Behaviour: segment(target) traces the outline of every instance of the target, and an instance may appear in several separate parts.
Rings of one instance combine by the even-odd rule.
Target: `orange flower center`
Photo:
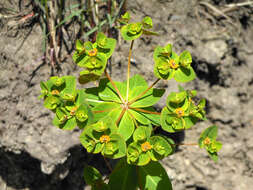
[[[182,108],[178,108],[175,110],[175,114],[176,113],[178,117],[180,117],[184,116],[184,110]]]
[[[110,141],[110,137],[107,135],[102,135],[100,138],[100,142],[103,143],[108,143]]]
[[[210,138],[208,137],[206,137],[203,142],[205,145],[209,145],[211,142]]]
[[[75,107],[71,109],[70,114],[71,115],[73,116],[73,114],[74,116],[78,107]]]
[[[147,151],[151,149],[152,149],[152,147],[149,142],[144,142],[146,143],[141,144],[141,147],[142,151],[146,152]]]
[[[54,90],[50,93],[53,95],[59,95],[60,92],[58,90]]]
[[[94,49],[88,52],[88,55],[92,57],[96,56],[97,54],[97,49],[95,47]]]
[[[176,69],[180,66],[177,64],[176,64],[175,60],[171,59],[170,58],[169,65],[172,69]]]

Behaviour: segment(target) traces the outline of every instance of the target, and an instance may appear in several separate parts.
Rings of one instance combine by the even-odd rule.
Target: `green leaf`
[[[113,154],[107,154],[106,150],[101,153],[107,157],[114,159],[117,159],[125,156],[126,154],[126,145],[125,141],[120,135],[116,134],[111,134],[113,135],[110,135],[111,140],[109,141],[111,142],[110,146],[107,147],[108,144],[109,146],[109,143],[106,144],[104,148],[105,149],[109,147],[110,148],[114,146],[117,148],[116,152],[113,152]]]
[[[98,87],[91,87],[93,88],[88,88],[84,89],[85,96],[85,100],[87,101],[89,105],[94,106],[98,104],[102,103],[102,100],[101,102],[98,95],[99,89]]]
[[[181,67],[175,71],[174,79],[178,82],[188,82],[193,80],[194,78],[195,80],[196,75],[192,67],[187,68]]]
[[[163,95],[165,91],[165,89],[158,89],[152,88],[154,89],[151,89],[144,95],[135,102],[131,104],[131,107],[139,108],[142,107],[148,107],[153,105],[158,102]],[[135,91],[137,91],[141,93],[146,88],[139,87],[134,90]],[[135,92],[131,93],[134,94],[138,94]]]
[[[46,98],[44,102],[44,107],[51,110],[55,110],[57,107],[61,105],[61,101],[59,97],[54,96],[50,96]]]
[[[153,159],[151,160],[157,161],[167,156],[173,152],[174,150],[171,144],[166,140],[163,137],[159,136],[152,136],[149,140],[153,147],[153,154],[155,159]]]
[[[139,187],[142,189],[155,190],[172,190],[172,187],[171,182],[165,170],[161,165],[159,162],[151,162],[147,165],[139,167],[138,172],[138,176],[140,176],[139,185]]]
[[[208,154],[213,161],[217,162],[218,160],[218,156],[217,152],[211,153],[212,152],[208,152]]]
[[[65,77],[61,77],[65,80],[66,86],[60,93],[61,97],[65,100],[70,101],[74,101],[76,96],[76,80],[74,76],[63,76]]]
[[[134,40],[138,38],[142,35],[143,31],[142,30],[142,24],[140,23],[130,23],[132,24],[128,24],[122,27],[120,31],[121,31],[121,34],[124,39],[125,40],[129,41]]]
[[[117,42],[115,39],[111,38],[107,38],[106,35],[100,32],[97,35],[97,37],[96,42],[98,51],[104,53],[106,55],[107,59],[110,58],[116,46],[116,42]]]
[[[50,77],[50,79],[52,82],[54,86],[58,87],[62,86],[65,82],[64,77],[61,77],[63,78],[56,76],[52,76],[54,77]]]
[[[123,135],[122,136],[125,140],[129,139],[132,135],[135,129],[134,123],[132,118],[131,117],[128,112],[125,112],[125,113],[122,118],[120,122],[118,130],[119,134]]]
[[[148,118],[147,118],[139,112],[133,109],[131,109],[127,110],[131,113],[138,122],[144,125],[147,125],[151,123]]]
[[[140,141],[144,141],[148,139],[151,135],[152,131],[152,126],[150,125],[146,126],[140,126],[134,131],[133,136],[133,140],[137,142]]]
[[[81,40],[76,40],[76,49],[79,53],[80,52],[84,50],[83,42],[82,44]]]
[[[148,16],[146,16],[142,21],[143,28],[146,29],[151,29],[153,26],[152,19]]]
[[[179,104],[185,100],[187,96],[187,95],[186,91],[183,91],[179,92],[172,92],[168,95],[166,103],[168,104],[166,105],[169,105],[171,101],[171,103]]]
[[[127,164],[126,160],[125,159],[121,159],[117,164],[110,176],[109,181],[109,183],[108,183],[111,190],[136,190],[138,186],[138,177],[136,171],[136,166]]]
[[[100,80],[99,89],[99,96],[102,100],[107,101],[111,101],[121,103],[121,101],[116,91],[112,85],[109,81],[108,79],[102,79]],[[121,88],[121,89],[124,88],[122,83],[118,82],[114,81],[116,82],[114,82],[118,89]],[[122,96],[125,94],[121,94]]]
[[[115,118],[113,119],[117,120],[117,115],[115,115],[115,113],[111,113],[115,111],[119,114],[118,115],[119,115],[122,108],[121,109],[120,104],[112,102],[102,102],[104,103],[100,103],[95,106],[92,110],[95,114],[94,116],[95,120],[96,121],[97,121],[102,118],[108,115],[112,115],[113,114]]]
[[[180,54],[179,61],[181,65],[182,66],[186,68],[188,68],[192,62],[192,58],[190,52],[188,51],[184,51]]]
[[[215,140],[217,136],[218,131],[218,127],[214,125],[209,127],[203,131],[200,137],[206,138],[207,137],[208,137]]]
[[[173,133],[177,131],[178,130],[175,130],[172,126],[172,125],[167,122],[168,116],[168,115],[172,113],[167,109],[169,108],[165,107],[162,109],[161,116],[161,126],[163,130],[168,132]]]
[[[160,115],[156,114],[149,113],[143,112],[139,112],[139,113],[148,119],[152,124],[156,126],[160,126]],[[141,108],[147,111],[153,112],[157,111],[152,107],[144,107],[146,108]]]
[[[148,88],[148,85],[146,81],[141,75],[137,74],[135,75],[134,76],[130,78],[129,83],[129,88],[132,89],[137,88],[135,87],[142,86]],[[127,82],[128,81],[124,81],[125,85]]]
[[[80,84],[85,84],[89,82],[98,80],[100,77],[100,75],[95,73],[93,73],[87,70],[84,70],[80,72],[80,76],[79,76],[78,80]]]
[[[143,33],[144,35],[153,36],[159,36],[159,33],[152,31],[150,31],[143,29]]]
[[[91,185],[95,185],[98,181],[102,181],[102,176],[99,171],[95,168],[91,166],[87,165],[86,166],[84,169],[84,179],[86,183],[86,184]]]
[[[119,21],[119,22],[123,24],[127,24],[129,22],[130,18],[130,13],[128,12],[124,13],[126,14],[121,15],[121,18],[117,20]]]
[[[76,119],[73,117],[69,119],[64,123],[59,125],[58,127],[61,129],[68,130],[72,130],[77,126]]]

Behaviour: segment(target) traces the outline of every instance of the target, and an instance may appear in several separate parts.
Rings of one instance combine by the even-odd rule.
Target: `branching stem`
[[[160,78],[158,79],[144,91],[135,98],[128,103],[128,105],[130,105],[135,102],[139,99],[144,95],[152,88],[160,81]]]
[[[134,109],[134,110],[146,113],[158,115],[161,115],[161,113],[157,112],[155,112],[147,110],[141,108],[137,108],[129,107],[130,109]]]
[[[119,117],[116,122],[117,127],[118,125],[126,110],[125,107],[121,112]]]
[[[126,100],[128,100],[129,90],[129,84],[130,74],[130,70],[131,58],[132,52],[134,41],[133,39],[131,42],[131,44],[129,50],[128,63],[127,78],[127,87]]]
[[[107,72],[105,68],[105,73],[106,77],[107,77],[114,88],[116,90],[117,94],[121,100],[123,104],[124,102],[125,104],[125,101],[122,96],[119,90],[114,82],[111,78],[109,74]]]
[[[110,171],[111,173],[113,170],[110,164],[106,158],[104,157],[103,157],[106,164]]]

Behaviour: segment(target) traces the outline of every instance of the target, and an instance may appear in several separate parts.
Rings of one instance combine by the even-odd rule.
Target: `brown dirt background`
[[[207,99],[207,115],[208,121],[200,122],[190,130],[183,133],[176,134],[178,140],[186,142],[196,142],[202,130],[213,124],[219,125],[219,140],[223,142],[223,147],[220,153],[220,161],[216,163],[209,159],[204,150],[190,146],[181,146],[175,154],[166,158],[162,161],[172,181],[174,190],[247,190],[252,189],[253,181],[253,24],[253,6],[241,6],[225,13],[228,17],[224,17],[201,3],[206,2],[222,10],[228,5],[246,1],[232,0],[133,0],[129,0],[127,6],[136,22],[145,16],[152,16],[155,30],[162,34],[157,37],[143,37],[135,42],[132,63],[132,73],[141,73],[149,82],[154,81],[152,53],[156,45],[173,44],[177,53],[187,49],[193,54],[193,65],[198,77],[193,81],[183,85],[186,89],[198,89],[198,97]],[[35,25],[29,33],[31,26],[18,23],[16,20],[0,17],[0,190],[80,190],[87,189],[82,177],[84,163],[90,164],[100,169],[103,174],[109,174],[102,158],[88,154],[80,145],[79,140],[80,130],[75,130],[71,132],[57,129],[51,123],[53,115],[43,107],[43,101],[36,99],[40,93],[39,81],[49,79],[51,72],[51,65],[41,65],[39,60],[42,56],[42,32],[39,26]],[[129,44],[120,39],[112,60],[112,78],[121,80],[126,68],[126,60]],[[78,70],[69,58],[61,64],[62,70],[61,75],[69,74],[78,76]],[[177,89],[177,83],[172,80],[158,83],[158,86],[167,88],[166,94]],[[17,1],[0,0],[0,7],[17,8]],[[161,109],[165,104],[165,94],[156,109]]]

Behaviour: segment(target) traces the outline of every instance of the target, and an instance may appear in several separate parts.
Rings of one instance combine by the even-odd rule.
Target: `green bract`
[[[151,31],[148,30],[151,29],[153,26],[152,19],[149,17],[148,16],[143,19],[142,22],[132,23],[128,23],[130,19],[130,15],[126,13],[125,12],[125,16],[124,14],[119,21],[124,24],[125,24],[121,29],[121,34],[125,41],[126,40],[134,40],[138,38],[143,34],[148,35],[159,35],[155,32]]]
[[[117,127],[110,117],[106,117],[96,123],[93,124],[86,127],[80,137],[80,138],[82,145],[86,148],[88,152],[91,152],[95,154],[101,152],[101,154],[107,157],[116,159],[122,157],[126,155],[126,145],[124,139],[118,134],[118,130]]]
[[[164,130],[170,132],[175,132],[190,128],[193,125],[200,119],[205,120],[205,109],[204,111],[205,103],[205,99],[201,100],[199,104],[197,106],[195,103],[192,99],[195,95],[195,91],[185,91],[181,90],[181,91],[177,93],[175,92],[170,93],[167,99],[167,106],[163,108],[161,118],[161,125]]]
[[[174,150],[173,144],[175,143],[170,144],[170,142],[174,142],[170,139],[169,141],[164,138],[160,136],[152,136],[151,138],[151,132],[152,128],[145,126],[139,126],[135,131],[133,135],[133,140],[135,141],[128,145],[127,154],[127,161],[129,164],[133,164],[141,166],[144,165],[148,164],[151,160],[156,161],[157,161],[167,156],[172,153]]]
[[[116,44],[116,40],[112,38],[107,38],[103,33],[99,32],[97,35],[96,41],[93,45],[91,42],[87,42],[83,43],[79,40],[77,40],[76,45],[76,50],[73,56],[73,59],[76,64],[81,67],[85,69],[81,72],[80,73],[79,82],[83,84],[92,81],[98,80],[99,78],[103,73],[107,63],[107,61],[111,56],[115,48]]]
[[[91,166],[85,166],[84,177],[87,184],[92,186],[92,190],[106,190],[119,189],[123,190],[134,189],[157,190],[172,189],[170,181],[165,171],[158,161],[174,153],[177,146],[172,139],[162,136],[157,132],[156,128],[161,126],[164,131],[172,133],[191,128],[199,120],[206,120],[205,111],[206,100],[202,99],[196,104],[196,90],[186,90],[179,85],[179,92],[172,92],[167,96],[166,105],[161,112],[157,112],[154,106],[165,93],[165,89],[153,88],[162,79],[168,80],[172,78],[179,82],[187,82],[195,79],[195,73],[191,67],[192,59],[191,55],[188,51],[184,51],[178,56],[172,49],[172,44],[156,47],[153,56],[155,62],[154,73],[158,79],[150,85],[143,77],[137,74],[130,78],[131,53],[133,49],[133,41],[143,35],[156,35],[156,32],[149,31],[153,26],[152,19],[148,17],[143,18],[142,22],[130,23],[130,13],[125,13],[119,20],[122,25],[121,34],[125,40],[132,40],[129,51],[127,72],[125,81],[114,81],[106,71],[106,65],[116,46],[116,40],[108,37],[103,33],[97,32],[96,43],[76,41],[76,50],[73,56],[73,60],[79,67],[83,68],[78,79],[79,83],[83,84],[93,81],[98,81],[97,86],[86,88],[76,89],[76,78],[72,76],[53,76],[48,81],[40,83],[41,89],[40,98],[44,98],[44,106],[55,114],[53,124],[61,129],[71,130],[78,126],[82,131],[80,137],[81,144],[89,153],[98,154],[111,159],[120,159],[109,178],[109,182],[104,180],[100,172]],[[201,148],[205,148],[212,159],[217,161],[218,157],[217,153],[221,148],[221,143],[216,141],[217,133],[217,126],[211,126],[202,133],[198,143]],[[104,72],[106,78],[101,77]]]
[[[155,62],[154,71],[155,76],[162,79],[168,80],[172,78],[173,78],[178,82],[188,82],[194,79],[195,77],[195,73],[191,66],[192,58],[191,59],[191,54],[187,51],[185,51],[178,56],[173,50],[172,52],[172,46],[173,45],[169,44],[164,47],[160,47],[160,46],[156,47],[153,57]]]
[[[198,143],[200,148],[205,148],[211,158],[215,161],[219,160],[218,159],[218,155],[217,153],[222,147],[222,143],[218,141],[216,141],[217,136],[218,128],[217,126],[211,126],[203,131],[201,135]]]

